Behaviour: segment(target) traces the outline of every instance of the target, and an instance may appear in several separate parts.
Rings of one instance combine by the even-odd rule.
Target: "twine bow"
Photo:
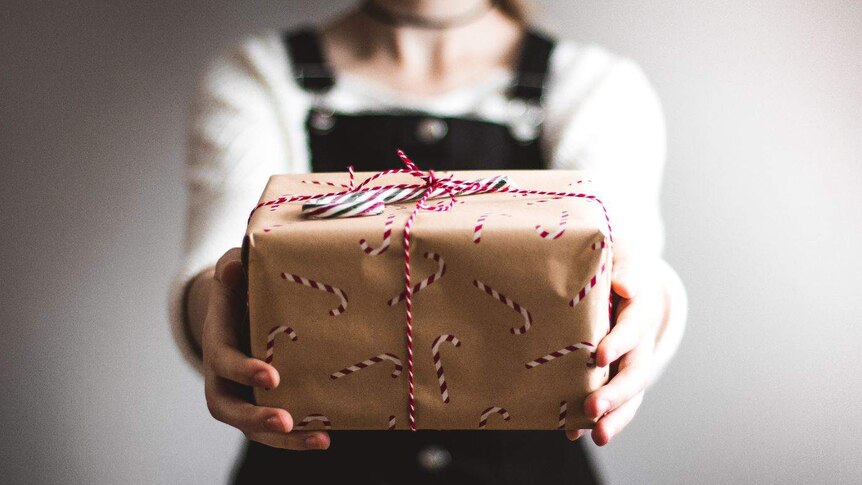
[[[452,174],[440,179],[433,170],[423,171],[399,149],[397,154],[407,168],[401,169],[391,169],[376,173],[357,185],[352,165],[348,167],[349,175],[349,184],[344,191],[313,195],[286,195],[272,200],[259,203],[251,212],[249,220],[257,210],[263,207],[275,208],[284,203],[303,201],[302,211],[307,217],[318,219],[369,216],[383,213],[386,203],[395,203],[417,200],[406,221],[403,232],[407,353],[409,420],[410,431],[416,431],[416,426],[413,331],[413,296],[414,290],[411,279],[410,254],[412,226],[418,213],[423,210],[442,212],[451,210],[456,202],[456,196],[490,193],[509,193],[558,197],[572,197],[593,200],[602,208],[607,225],[609,241],[614,243],[609,216],[603,202],[595,195],[583,193],[530,190],[515,188],[506,176],[497,176],[470,181],[454,179]],[[420,179],[423,183],[411,184],[399,184],[368,187],[370,183],[384,176],[394,174],[408,174]],[[429,199],[448,197],[447,201],[431,205],[427,204]]]

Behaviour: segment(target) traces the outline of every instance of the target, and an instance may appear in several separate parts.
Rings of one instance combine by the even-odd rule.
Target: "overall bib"
[[[598,483],[581,443],[570,443],[562,431],[332,431],[332,446],[326,451],[294,451],[274,449],[251,441],[236,472],[235,483],[453,484]],[[365,112],[354,114],[332,112],[322,103],[314,102],[306,120],[312,170],[316,172],[343,172],[350,163],[359,171],[378,171],[403,167],[394,150],[401,148],[425,170],[516,169],[544,169],[545,165],[541,147],[542,97],[553,41],[533,31],[525,34],[513,83],[508,91],[509,107],[516,116],[506,124],[468,118],[437,117],[421,112]],[[335,78],[323,55],[317,33],[309,28],[284,34],[284,41],[292,60],[297,84],[318,100],[335,84]]]

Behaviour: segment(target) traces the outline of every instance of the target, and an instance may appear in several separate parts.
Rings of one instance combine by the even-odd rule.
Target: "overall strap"
[[[304,90],[316,92],[323,92],[334,86],[334,76],[325,59],[317,31],[309,27],[283,33],[282,39],[290,56],[296,81]]]
[[[554,47],[554,41],[536,30],[527,29],[521,48],[520,57],[513,84],[509,91],[510,98],[518,99],[535,104],[539,104],[544,90],[546,79],[548,74],[550,57]]]

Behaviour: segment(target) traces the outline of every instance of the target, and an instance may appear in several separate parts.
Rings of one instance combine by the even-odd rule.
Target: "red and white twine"
[[[446,266],[445,262],[440,255],[432,252],[427,252],[423,255],[426,259],[430,259],[434,261],[438,264],[438,270],[434,273],[421,281],[413,288],[412,293],[415,294],[437,281],[446,273]],[[395,306],[406,298],[406,291],[401,291],[403,292],[387,301],[388,306]]]

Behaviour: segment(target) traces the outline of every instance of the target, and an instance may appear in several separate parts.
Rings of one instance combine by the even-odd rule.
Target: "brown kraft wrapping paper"
[[[607,369],[593,367],[590,351],[569,346],[583,342],[597,344],[609,330],[611,254],[607,223],[599,203],[582,198],[495,193],[457,197],[456,205],[447,212],[419,211],[411,233],[411,263],[414,288],[432,276],[434,280],[412,295],[417,429],[510,429],[531,430],[591,428],[595,423],[583,414],[584,397],[608,381]],[[243,251],[247,271],[251,356],[271,361],[281,375],[281,384],[272,390],[254,389],[257,404],[284,408],[293,415],[296,429],[326,427],[347,430],[408,429],[408,387],[405,302],[390,302],[404,291],[403,227],[416,202],[389,204],[381,215],[317,220],[302,215],[299,201],[258,209],[250,219]],[[520,189],[594,193],[584,172],[566,171],[452,172],[457,179],[470,180],[504,174]],[[284,195],[320,194],[344,189],[307,182],[347,184],[346,172],[272,176],[260,200],[269,201]],[[417,178],[392,174],[379,183],[417,183]],[[442,367],[449,402],[445,402],[437,366]],[[560,351],[565,354],[536,366],[536,360]],[[585,287],[589,290],[573,307],[569,303]],[[357,173],[358,182],[371,174]],[[391,228],[388,246],[383,236]]]

